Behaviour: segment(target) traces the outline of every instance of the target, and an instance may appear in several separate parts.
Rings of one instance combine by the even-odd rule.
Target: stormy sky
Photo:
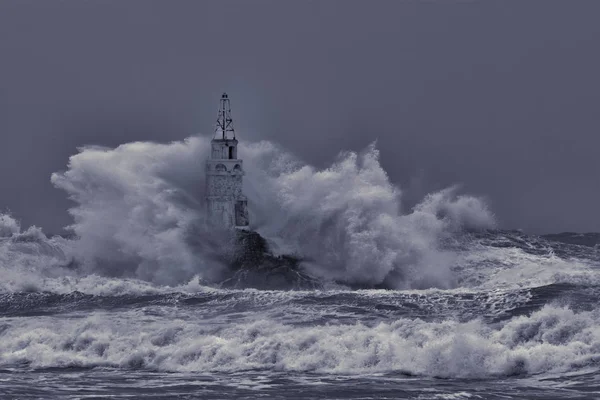
[[[600,2],[596,1],[365,1],[342,0],[300,1],[278,0],[268,1],[0,0],[0,210],[10,210],[25,226],[35,224],[52,233],[70,222],[65,194],[51,186],[50,173],[65,169],[68,157],[84,144],[115,145],[136,140],[171,141],[212,130],[221,91],[229,92],[238,136],[251,140],[275,140],[307,162],[320,167],[328,165],[342,149],[360,150],[376,139],[384,166],[393,181],[403,187],[408,207],[428,192],[459,182],[467,192],[487,197],[503,228],[516,228],[537,233],[556,231],[600,231],[600,191],[598,146],[600,142]]]

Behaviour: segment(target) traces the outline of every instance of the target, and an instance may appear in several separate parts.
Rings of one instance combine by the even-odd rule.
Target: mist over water
[[[80,368],[91,371],[82,384],[112,370],[125,374],[150,370],[167,386],[172,373],[184,374],[184,380],[206,373],[218,388],[257,374],[277,391],[281,373],[301,379],[291,385],[303,393],[316,382],[340,375],[365,376],[367,380],[384,379],[392,390],[414,388],[408,377],[449,378],[470,389],[470,379],[554,379],[552,374],[584,375],[596,370],[600,352],[600,255],[595,248],[558,243],[519,232],[496,231],[494,216],[482,199],[462,193],[457,186],[429,194],[412,209],[402,209],[402,190],[391,182],[380,164],[375,143],[360,152],[343,152],[324,170],[305,164],[272,142],[240,143],[239,152],[245,163],[244,192],[248,197],[251,228],[265,237],[274,254],[294,254],[303,260],[299,268],[322,284],[322,289],[306,291],[226,289],[219,285],[230,267],[222,256],[231,250],[228,233],[208,230],[204,220],[204,164],[209,152],[209,138],[198,136],[167,144],[143,142],[127,143],[116,148],[84,147],[69,159],[67,170],[51,175],[52,183],[73,201],[71,235],[48,237],[37,227],[23,228],[11,215],[0,215],[0,366],[21,375],[50,368],[46,379],[59,379],[66,386],[62,368]],[[421,399],[438,390],[433,380]],[[365,389],[349,384],[349,395]],[[224,384],[220,374],[241,374],[239,379],[228,375]]]
[[[453,257],[440,248],[440,241],[460,229],[484,229],[494,227],[494,218],[483,202],[477,198],[457,194],[455,187],[430,195],[412,210],[402,215],[400,189],[393,185],[379,163],[379,153],[373,144],[360,153],[343,152],[329,168],[320,170],[297,161],[293,156],[270,142],[250,143],[241,142],[239,151],[244,160],[246,172],[244,190],[249,199],[252,228],[267,238],[275,250],[296,254],[310,261],[306,265],[307,270],[323,279],[358,285],[382,285],[394,288],[427,287],[452,287],[453,283],[448,269]],[[83,261],[87,271],[112,276],[132,277],[160,284],[178,284],[188,281],[196,275],[207,281],[218,279],[222,267],[213,256],[213,232],[206,232],[204,225],[204,163],[209,151],[209,138],[193,137],[181,142],[162,144],[137,142],[122,145],[115,149],[86,147],[70,158],[67,172],[53,174],[51,182],[77,204],[69,210],[75,220],[71,228],[78,238],[73,248],[76,258]]]

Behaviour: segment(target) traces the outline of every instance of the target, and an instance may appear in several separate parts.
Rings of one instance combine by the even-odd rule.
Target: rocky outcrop
[[[270,251],[266,240],[257,232],[245,230],[237,230],[235,239],[234,250],[228,263],[231,268],[229,275],[221,284],[222,287],[233,288],[252,288],[269,290],[307,290],[319,288],[320,284],[317,280],[302,270],[300,257],[290,255],[273,255]]]

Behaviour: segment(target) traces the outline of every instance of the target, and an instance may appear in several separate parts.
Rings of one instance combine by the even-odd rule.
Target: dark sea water
[[[14,218],[0,214],[0,399],[184,398],[229,399],[319,398],[500,399],[600,399],[600,257],[596,235],[560,235],[547,238],[496,230],[496,220],[484,201],[450,188],[428,195],[410,211],[403,208],[401,190],[389,181],[374,144],[361,153],[344,152],[330,167],[320,170],[302,163],[270,142],[240,143],[239,152],[244,161],[244,192],[247,197],[252,229],[264,237],[273,256],[293,254],[304,260],[293,273],[281,274],[261,265],[245,265],[246,269],[231,279],[230,248],[223,236],[204,225],[203,167],[211,146],[208,138],[196,137],[168,144],[131,142],[114,149],[86,147],[70,158],[67,171],[52,175],[52,183],[73,201],[71,235],[47,237],[36,227],[22,229]]]
[[[43,285],[15,286],[18,278],[6,276],[4,289],[0,296],[0,398],[88,398],[328,398],[495,399],[519,398],[540,399],[561,398],[583,399],[600,398],[600,294],[599,253],[594,247],[560,243],[518,233],[497,231],[464,236],[452,245],[458,256],[452,269],[458,278],[455,288],[414,290],[356,289],[341,286],[305,291],[275,291],[248,289],[227,290],[194,282],[175,287],[155,285],[133,279],[91,277],[39,277]]]

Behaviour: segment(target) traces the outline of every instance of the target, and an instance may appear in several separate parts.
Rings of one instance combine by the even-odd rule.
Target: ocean
[[[238,279],[234,286],[223,286],[229,267],[219,256],[228,253],[228,245],[218,246],[220,235],[202,227],[202,168],[208,140],[198,137],[170,144],[132,143],[113,149],[86,147],[71,158],[67,170],[53,175],[52,182],[73,200],[71,235],[46,235],[37,227],[22,228],[14,216],[0,216],[0,399],[186,398],[226,399],[509,399],[600,399],[600,253],[593,243],[578,244],[577,235],[541,237],[517,231],[500,230],[484,201],[452,188],[428,195],[411,210],[402,210],[401,190],[389,181],[373,146],[359,154],[344,152],[332,166],[320,170],[303,164],[271,143],[243,144],[247,174],[245,185],[253,228],[266,238],[274,254],[293,254],[302,260],[300,271],[313,279],[309,287],[288,277],[272,280],[273,271],[256,269],[252,282]]]

